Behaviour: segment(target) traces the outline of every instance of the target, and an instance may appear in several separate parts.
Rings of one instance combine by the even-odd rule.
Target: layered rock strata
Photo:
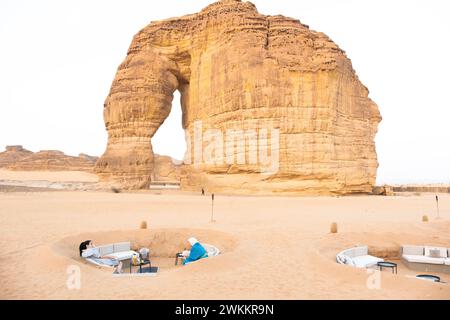
[[[381,117],[376,104],[368,97],[369,91],[359,80],[347,55],[324,34],[310,29],[296,19],[260,14],[252,3],[235,0],[215,2],[196,14],[151,23],[135,35],[125,59],[119,67],[104,106],[104,116],[108,137],[107,149],[98,162],[95,170],[102,181],[115,182],[125,188],[135,189],[148,187],[154,175],[155,161],[150,140],[170,113],[174,90],[181,92],[182,123],[186,133],[188,150],[181,180],[181,188],[190,190],[204,188],[212,192],[241,193],[343,194],[372,191],[378,165],[374,140]]]
[[[34,153],[33,152],[25,149],[20,145],[17,145],[13,146],[6,146],[6,148],[4,152],[0,152],[0,168],[4,168],[19,161],[24,158],[25,158],[29,156]]]
[[[95,164],[98,158],[84,154],[80,154],[78,157],[66,155],[60,151],[52,150],[40,151],[35,153],[27,150],[20,146],[7,146],[5,151],[0,154],[0,167],[10,170],[37,171],[80,171],[93,172]]]

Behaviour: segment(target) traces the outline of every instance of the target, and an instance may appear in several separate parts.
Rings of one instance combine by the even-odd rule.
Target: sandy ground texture
[[[97,175],[79,171],[16,171],[0,169],[0,192],[32,192],[53,191],[64,190],[83,191],[95,189],[98,181]]]
[[[279,299],[450,299],[450,284],[429,282],[413,278],[420,272],[409,270],[397,260],[401,244],[438,245],[450,247],[450,195],[442,194],[440,198],[440,219],[436,218],[434,195],[384,197],[379,196],[319,197],[241,197],[216,195],[214,210],[215,222],[211,222],[211,197],[173,191],[122,193],[82,191],[59,191],[55,192],[0,192],[0,269],[1,285],[0,298],[5,299]],[[78,256],[78,243],[91,238],[96,245],[127,240],[136,248],[143,246],[151,248],[154,265],[160,266],[160,272],[154,277],[114,277],[109,269],[95,267],[84,262]],[[374,273],[337,264],[335,260],[336,253],[346,248],[362,244],[369,245],[371,253],[399,262],[399,273],[395,275],[388,270],[381,272],[379,282]],[[201,241],[218,246],[223,252],[220,256],[206,259],[188,266],[174,266],[174,254],[184,248],[184,238],[195,236]],[[73,284],[73,269],[80,274],[80,289],[69,289],[68,284]],[[336,221],[340,231],[336,234],[329,234],[330,223]],[[137,230],[142,220],[148,221],[148,230]],[[450,282],[450,275],[439,274],[443,281]],[[429,216],[429,223],[421,222],[424,214]]]
[[[86,172],[76,171],[17,171],[2,169],[0,169],[0,180],[25,181],[38,181],[61,182],[97,182],[98,180],[97,175]]]

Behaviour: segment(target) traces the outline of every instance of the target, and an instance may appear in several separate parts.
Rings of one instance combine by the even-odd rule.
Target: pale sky
[[[86,153],[100,156],[105,149],[107,137],[102,116],[103,104],[118,66],[124,58],[133,35],[152,21],[197,12],[213,1],[202,0],[167,0],[161,1],[139,0],[39,0],[0,0],[0,152],[6,145],[21,144],[29,150],[57,149],[70,154]],[[450,1],[444,0],[253,0],[260,13],[271,15],[281,14],[299,19],[313,30],[324,32],[346,52],[362,82],[370,89],[370,97],[378,104],[383,117],[376,140],[379,164],[377,183],[450,182],[450,101],[448,97],[450,66]],[[153,140],[154,152],[181,159],[185,149],[184,135],[181,126],[181,112],[177,94],[174,100],[171,114]]]

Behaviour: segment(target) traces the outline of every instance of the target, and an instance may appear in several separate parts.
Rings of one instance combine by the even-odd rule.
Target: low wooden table
[[[393,262],[383,261],[377,263],[377,266],[380,271],[382,271],[383,268],[390,268],[392,269],[392,273],[394,273],[394,270],[396,275],[397,273],[397,264]]]

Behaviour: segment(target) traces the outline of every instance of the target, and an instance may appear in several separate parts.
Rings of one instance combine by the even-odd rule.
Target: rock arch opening
[[[182,189],[194,191],[204,187],[210,192],[249,194],[307,194],[322,195],[372,192],[378,165],[374,140],[381,117],[376,104],[368,97],[369,91],[359,80],[346,53],[322,33],[313,31],[296,19],[259,14],[251,2],[226,0],[214,3],[196,14],[153,22],[135,35],[124,61],[119,67],[104,106],[104,115],[108,138],[107,148],[94,169],[102,182],[113,183],[127,189],[143,189],[149,187],[154,167],[154,159],[151,139],[170,113],[174,91],[180,90],[183,127],[195,141],[196,123],[201,121],[203,130],[256,132],[277,130],[278,134],[269,142],[277,153],[275,170],[268,175],[264,174],[265,162],[219,163],[203,161],[183,166]],[[231,159],[243,153],[236,148],[229,153]],[[193,147],[190,153],[198,155],[197,149]]]
[[[187,147],[186,143],[185,132],[182,125],[183,113],[181,105],[181,93],[177,89],[174,94],[171,110],[168,116],[156,131],[154,135],[151,139],[154,155],[154,165],[151,177],[151,184],[154,186],[177,186],[180,182],[181,166]]]
[[[181,95],[178,90],[174,92],[174,97],[170,113],[155,133],[155,134],[151,139],[154,153],[163,156],[168,156],[176,160],[182,160],[186,151],[186,143],[184,130],[182,124],[182,118],[183,114],[180,101]]]

